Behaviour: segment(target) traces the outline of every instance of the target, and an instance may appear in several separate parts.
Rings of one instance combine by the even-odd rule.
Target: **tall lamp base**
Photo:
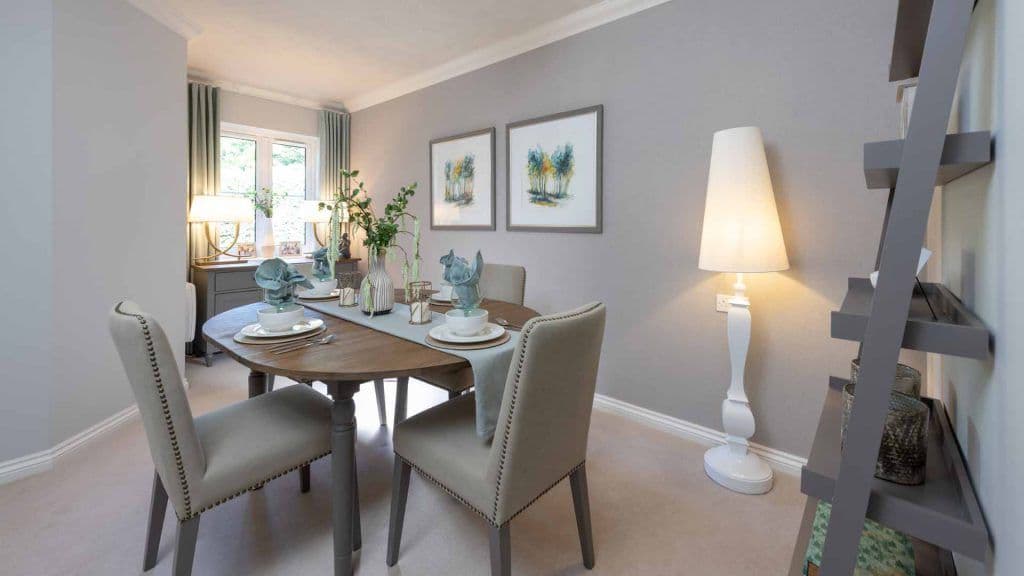
[[[747,450],[726,444],[711,449],[706,452],[704,458],[705,471],[710,478],[724,487],[736,492],[754,495],[766,493],[771,490],[773,483],[773,471],[761,458]]]

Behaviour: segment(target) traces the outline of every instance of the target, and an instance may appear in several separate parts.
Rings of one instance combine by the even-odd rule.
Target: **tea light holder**
[[[362,279],[362,274],[359,272],[345,272],[338,275],[339,281],[339,306],[344,307],[353,307],[357,305],[357,292]]]
[[[409,282],[406,297],[410,312],[410,316],[409,323],[416,325],[427,324],[432,321],[432,315],[430,307],[429,298],[432,291],[432,284],[428,281]]]

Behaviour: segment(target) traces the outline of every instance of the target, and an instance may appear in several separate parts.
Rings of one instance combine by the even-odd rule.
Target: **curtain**
[[[190,82],[188,86],[188,153],[187,201],[189,206],[195,196],[218,194],[220,187],[220,131],[218,98],[220,89],[208,85]],[[205,224],[189,225],[188,238],[188,262],[189,270],[195,258],[204,257],[209,254],[207,239],[205,235]]]
[[[327,199],[337,192],[342,183],[341,179],[340,170],[349,168],[349,129],[350,117],[348,113],[325,110],[320,110],[318,134],[320,141],[320,199]]]

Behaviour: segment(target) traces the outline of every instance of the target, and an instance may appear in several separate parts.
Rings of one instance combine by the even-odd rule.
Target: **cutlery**
[[[494,320],[497,324],[505,328],[509,328],[514,329],[521,330],[522,326],[514,324],[503,318],[498,317]]]
[[[295,340],[291,340],[283,343],[270,345],[266,347],[266,350],[273,351],[284,348],[288,348],[311,341],[323,336],[319,333],[315,333]]]
[[[331,334],[322,338],[311,341],[307,341],[293,347],[273,351],[271,354],[276,355],[292,352],[314,346],[328,344],[335,339],[335,335]]]

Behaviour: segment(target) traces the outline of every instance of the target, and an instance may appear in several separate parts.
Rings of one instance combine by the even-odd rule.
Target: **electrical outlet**
[[[730,304],[731,295],[723,294],[716,294],[716,312],[728,312]]]

